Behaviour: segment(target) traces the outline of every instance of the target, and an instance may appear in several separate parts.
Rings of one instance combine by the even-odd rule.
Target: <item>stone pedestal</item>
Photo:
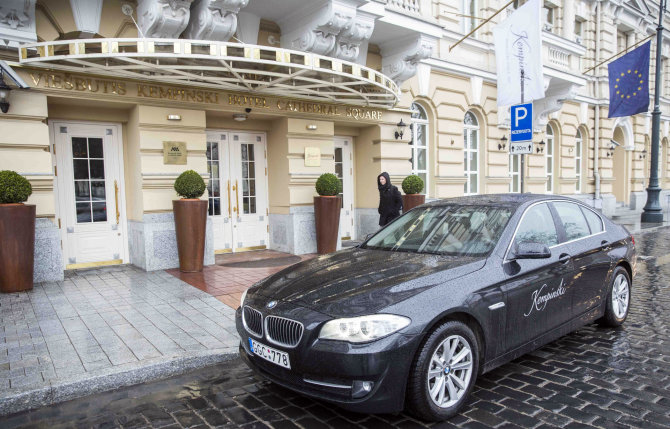
[[[379,215],[376,208],[356,208],[355,212],[356,236],[358,240],[363,240],[367,234],[372,234],[379,230]]]
[[[64,279],[64,273],[61,244],[60,232],[57,226],[51,220],[44,218],[37,218],[35,228],[35,257],[33,283],[61,281]]]
[[[174,268],[179,267],[179,261],[173,213],[145,214],[141,222],[130,220],[128,224],[130,259],[131,263],[147,271]],[[215,263],[214,254],[212,221],[208,216],[206,230],[204,265],[211,265]]]

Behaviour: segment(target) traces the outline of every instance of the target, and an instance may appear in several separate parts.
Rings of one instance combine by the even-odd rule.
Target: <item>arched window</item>
[[[520,163],[520,155],[515,155],[509,154],[509,174],[511,178],[510,187],[509,192],[514,193],[520,193],[520,170],[521,172]]]
[[[582,160],[582,151],[583,143],[582,134],[578,128],[576,135],[575,146],[575,175],[577,180],[576,185],[576,193],[581,193],[582,189],[582,173],[583,169]]]
[[[478,194],[478,183],[479,151],[479,124],[474,114],[470,112],[466,112],[464,119],[464,173],[466,180],[464,187],[464,195]]]
[[[554,169],[554,133],[553,129],[551,125],[547,125],[546,132],[547,137],[546,148],[546,175],[547,179],[546,186],[546,193],[553,193],[554,191],[553,187]]]
[[[412,112],[410,128],[411,128],[411,139],[410,143],[412,152],[412,174],[416,174],[424,180],[424,188],[423,193],[426,193],[429,188],[428,183],[428,118],[425,110],[419,103],[412,103],[411,108]]]
[[[463,33],[467,34],[473,30],[478,24],[476,19],[477,11],[477,0],[462,0],[462,11]]]

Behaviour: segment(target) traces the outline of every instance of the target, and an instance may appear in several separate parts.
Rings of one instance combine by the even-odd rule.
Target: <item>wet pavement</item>
[[[370,415],[350,413],[328,404],[307,398],[262,380],[256,376],[238,359],[165,380],[122,389],[0,419],[1,428],[28,427],[121,427],[125,428],[154,427],[180,428],[185,427],[305,428],[352,427],[376,428],[453,427],[539,428],[543,427],[670,428],[670,277],[670,227],[635,235],[638,251],[641,257],[632,291],[632,305],[628,319],[623,327],[616,329],[600,328],[594,323],[480,377],[470,401],[460,414],[446,422],[431,425],[407,415]]]

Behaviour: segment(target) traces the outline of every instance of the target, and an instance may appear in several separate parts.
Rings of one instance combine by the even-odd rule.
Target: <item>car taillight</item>
[[[633,236],[631,234],[630,238],[633,245],[633,246],[635,245],[635,241]]]

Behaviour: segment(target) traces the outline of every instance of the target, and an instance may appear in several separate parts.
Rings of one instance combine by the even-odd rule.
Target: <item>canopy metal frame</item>
[[[115,38],[111,39],[98,39],[66,40],[24,44],[19,51],[21,64],[73,73],[86,73],[178,85],[204,87],[230,91],[239,91],[257,95],[269,95],[380,108],[393,108],[400,97],[400,89],[394,81],[378,71],[358,64],[327,56],[275,47],[203,40],[168,39]]]

